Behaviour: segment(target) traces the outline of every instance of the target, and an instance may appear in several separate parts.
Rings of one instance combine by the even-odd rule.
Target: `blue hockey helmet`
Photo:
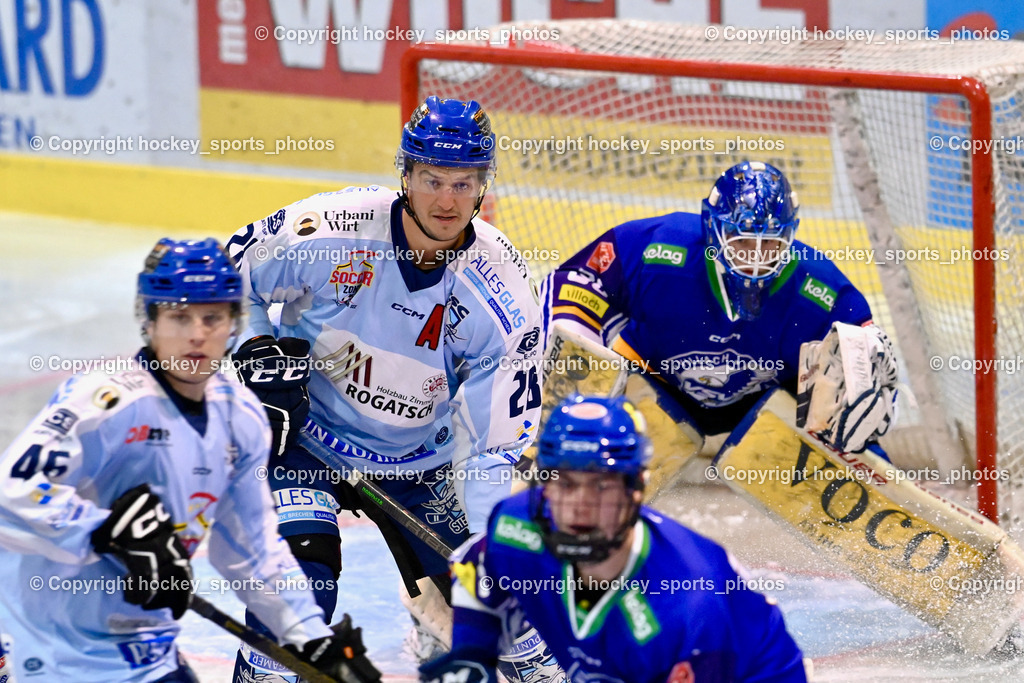
[[[759,317],[764,294],[770,284],[793,257],[790,250],[799,221],[797,196],[781,170],[762,162],[746,161],[732,167],[721,174],[702,206],[701,218],[708,245],[718,251],[716,259],[722,266],[729,302],[740,318],[750,320]]]
[[[177,241],[164,237],[155,246],[146,259],[143,271],[138,276],[138,295],[146,306],[152,303],[240,303],[242,299],[242,280],[229,255],[215,239]]]
[[[408,181],[414,162],[445,168],[479,169],[480,185],[473,215],[475,217],[494,178],[496,169],[495,148],[495,137],[491,130],[490,119],[479,103],[473,100],[466,102],[429,96],[413,113],[403,129],[401,142],[395,158],[395,164],[401,178],[402,200],[405,209],[422,230],[422,225],[412,208],[408,196]]]
[[[154,247],[145,260],[143,271],[138,276],[136,304],[136,314],[146,336],[145,327],[146,321],[155,319],[157,306],[217,303],[231,303],[236,319],[241,317],[243,296],[242,280],[230,256],[215,239],[177,241],[164,237]]]
[[[539,439],[536,457],[538,468],[620,473],[626,476],[631,483],[639,481],[651,454],[651,446],[646,434],[646,428],[642,415],[625,397],[614,398],[594,396],[585,397],[577,394],[566,399],[552,412]]]
[[[582,534],[555,528],[544,497],[534,487],[531,504],[531,514],[541,531],[543,541],[548,550],[562,561],[596,563],[606,560],[613,551],[622,546],[639,515],[639,493],[644,487],[644,474],[652,451],[643,417],[632,404],[622,397],[615,398],[574,395],[562,402],[551,414],[538,441],[536,458],[538,470],[576,471],[622,474],[630,493],[629,508],[620,526],[610,538],[597,529]]]
[[[407,169],[407,162],[416,162],[443,167],[468,168],[484,168],[492,171],[495,159],[495,137],[491,130],[490,119],[478,102],[471,100],[466,102],[429,96],[413,113],[403,129],[401,142],[396,158],[396,166],[403,175]]]

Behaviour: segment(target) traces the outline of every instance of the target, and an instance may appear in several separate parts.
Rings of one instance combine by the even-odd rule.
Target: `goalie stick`
[[[313,421],[309,419],[299,437],[299,443],[323,463],[346,475],[362,499],[371,503],[409,531],[444,558],[448,558],[454,550],[445,540],[388,494],[376,483],[364,477],[362,473],[348,465],[335,450],[324,441],[330,440],[337,444],[339,440]],[[315,430],[321,437],[314,436],[311,430]]]
[[[190,607],[191,610],[225,630],[303,678],[307,683],[339,683],[335,678],[321,671],[311,664],[278,644],[270,638],[239,622],[218,609],[205,599],[197,595],[193,595]],[[361,678],[350,668],[346,666],[347,674],[341,679],[340,683],[364,683],[365,679]]]

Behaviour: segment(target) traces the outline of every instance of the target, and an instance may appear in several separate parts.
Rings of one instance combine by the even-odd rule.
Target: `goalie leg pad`
[[[646,375],[628,372],[631,362],[612,350],[556,324],[551,328],[545,362],[546,372],[543,393],[542,430],[552,409],[574,393],[613,396],[625,395],[642,413],[648,426],[648,433],[654,448],[654,458],[649,466],[649,477],[644,499],[650,501],[669,486],[691,457],[703,447],[703,434],[683,408],[658,381]]]
[[[1024,552],[1000,528],[975,513],[943,499],[904,478],[892,465],[871,453],[847,454],[836,452],[805,431],[792,425],[797,403],[786,391],[777,390],[756,406],[723,446],[713,463],[729,487],[760,508],[816,550],[824,551],[858,577],[861,581],[932,626],[955,638],[968,650],[982,655],[996,645],[1024,612],[1024,593],[1004,591],[1003,586],[1024,582]]]
[[[403,582],[400,586],[400,598],[402,603],[414,618],[433,636],[445,645],[445,649],[450,649],[452,641],[453,615],[452,608],[431,577],[423,577],[417,581],[417,585],[420,590],[420,595],[416,598],[411,597]]]
[[[704,436],[683,409],[657,381],[643,375],[634,374],[627,378],[624,394],[638,408],[645,418],[649,437],[654,447],[653,457],[648,467],[649,476],[644,493],[645,502],[650,502],[662,492],[667,490],[689,460],[702,449],[704,441]]]

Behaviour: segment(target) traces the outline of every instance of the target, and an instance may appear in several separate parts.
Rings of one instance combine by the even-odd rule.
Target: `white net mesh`
[[[975,427],[975,372],[966,364],[974,359],[973,234],[970,140],[972,123],[967,100],[960,96],[892,90],[821,87],[796,75],[783,84],[752,73],[747,80],[728,80],[707,64],[685,78],[449,61],[439,55],[419,65],[419,94],[479,100],[491,116],[498,139],[498,179],[484,210],[543,274],[605,230],[623,221],[677,210],[699,212],[700,203],[721,171],[746,158],[770,162],[783,170],[801,197],[799,239],[825,251],[867,296],[879,324],[893,335],[922,407],[908,416],[925,427],[888,447],[925,455],[917,464],[940,462],[944,469],[973,461]],[[985,84],[992,102],[994,186],[996,248],[997,311],[998,405],[979,408],[998,411],[998,469],[1008,473],[1009,485],[1001,485],[1001,510],[1009,513],[1013,485],[1024,480],[1024,386],[1016,360],[1024,343],[1024,319],[1018,299],[1024,272],[1024,149],[1024,98],[1024,43],[993,41],[944,43],[933,40],[884,45],[837,41],[754,44],[708,39],[706,27],[624,20],[584,20],[523,25],[554,40],[523,46],[553,52],[651,57],[730,64],[808,66],[864,72],[973,76]],[[923,412],[941,411],[940,430],[954,437],[935,443],[922,433],[936,431]]]

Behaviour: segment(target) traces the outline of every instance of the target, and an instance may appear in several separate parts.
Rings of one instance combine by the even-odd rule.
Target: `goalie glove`
[[[891,343],[887,335],[873,323],[862,327],[836,322],[823,341],[806,343],[801,346],[798,388],[797,425],[813,433],[838,450],[845,452],[858,452],[887,432],[895,416],[895,400],[898,371]]]
[[[107,518],[91,535],[91,542],[96,552],[115,554],[126,566],[129,572],[126,577],[125,599],[128,603],[140,605],[147,611],[170,607],[174,620],[181,618],[192,602],[193,576],[187,553],[174,531],[173,522],[158,496],[150,491],[148,484],[143,484],[128,491],[115,501]]]
[[[277,340],[270,336],[264,335],[247,340],[232,356],[240,380],[255,393],[264,406],[272,431],[271,456],[278,456],[295,443],[308,415],[309,401],[306,387],[309,383],[311,362],[309,341],[288,336]]]
[[[378,683],[382,680],[380,672],[366,656],[366,649],[362,641],[362,628],[353,629],[351,617],[345,613],[341,622],[332,627],[334,635],[309,641],[300,650],[292,645],[284,646],[313,665],[324,673],[344,683]]]

